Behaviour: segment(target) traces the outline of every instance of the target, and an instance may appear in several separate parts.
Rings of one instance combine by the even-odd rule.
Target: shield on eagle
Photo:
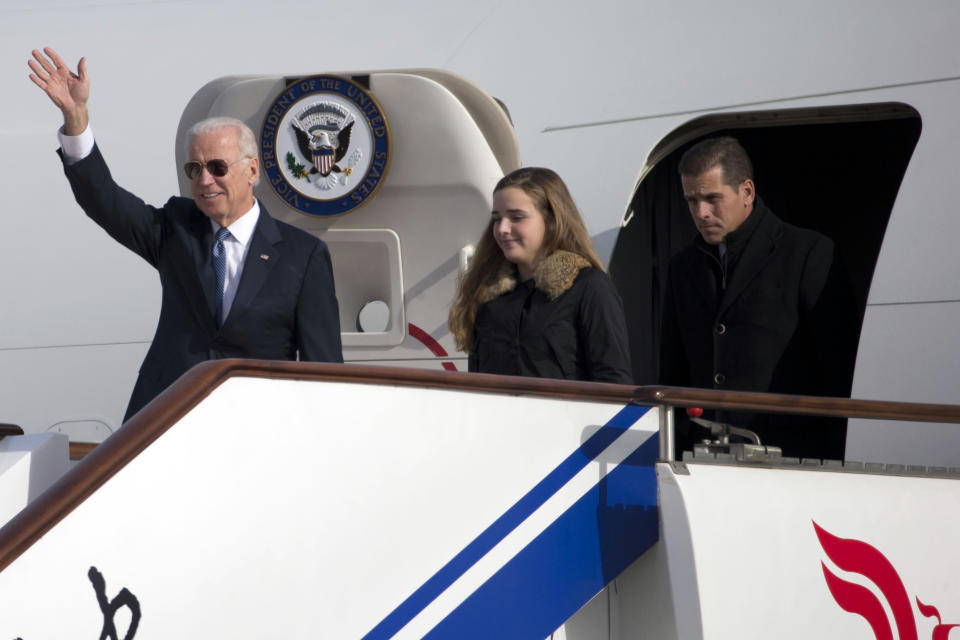
[[[335,161],[335,149],[328,146],[321,146],[315,150],[311,144],[312,159],[313,165],[320,174],[325,177],[329,175],[333,168]]]
[[[333,172],[340,173],[344,170],[337,165],[345,156],[349,148],[350,136],[354,121],[341,106],[332,103],[320,102],[310,106],[293,119],[292,125],[296,133],[299,148],[304,157],[310,160],[313,166],[311,173],[318,173],[325,178]]]

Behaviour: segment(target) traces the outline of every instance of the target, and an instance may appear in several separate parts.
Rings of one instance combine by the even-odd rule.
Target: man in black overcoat
[[[734,138],[707,139],[690,148],[681,159],[679,167],[684,196],[700,236],[671,259],[663,311],[660,363],[661,384],[716,389],[836,396],[847,395],[850,375],[833,364],[833,345],[845,332],[835,302],[841,294],[834,272],[834,242],[815,231],[799,228],[781,221],[764,204],[755,191],[752,166],[746,152]],[[782,447],[784,456],[842,459],[845,441],[845,421],[722,412],[716,418],[757,431],[764,444]],[[694,425],[684,424],[678,428],[678,449],[688,449],[707,433]]]

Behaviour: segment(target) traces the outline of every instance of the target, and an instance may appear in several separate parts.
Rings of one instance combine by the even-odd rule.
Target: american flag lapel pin
[[[260,258],[263,260],[269,260],[269,255],[267,254],[260,254]]]

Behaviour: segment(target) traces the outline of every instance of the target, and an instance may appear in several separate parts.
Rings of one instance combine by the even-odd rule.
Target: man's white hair
[[[188,131],[186,141],[189,154],[189,147],[196,136],[215,132],[225,128],[235,128],[238,132],[238,145],[241,158],[258,158],[258,147],[255,134],[242,120],[233,117],[219,116],[205,119],[196,123]],[[255,183],[259,183],[259,171]]]

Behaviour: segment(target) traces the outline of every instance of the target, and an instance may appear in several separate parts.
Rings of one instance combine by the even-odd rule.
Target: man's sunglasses
[[[216,159],[205,162],[192,161],[185,163],[184,168],[185,175],[191,180],[196,180],[205,168],[213,177],[222,177],[227,174],[231,166],[238,163],[250,159],[248,158],[241,158],[236,161],[229,163],[221,159]]]

